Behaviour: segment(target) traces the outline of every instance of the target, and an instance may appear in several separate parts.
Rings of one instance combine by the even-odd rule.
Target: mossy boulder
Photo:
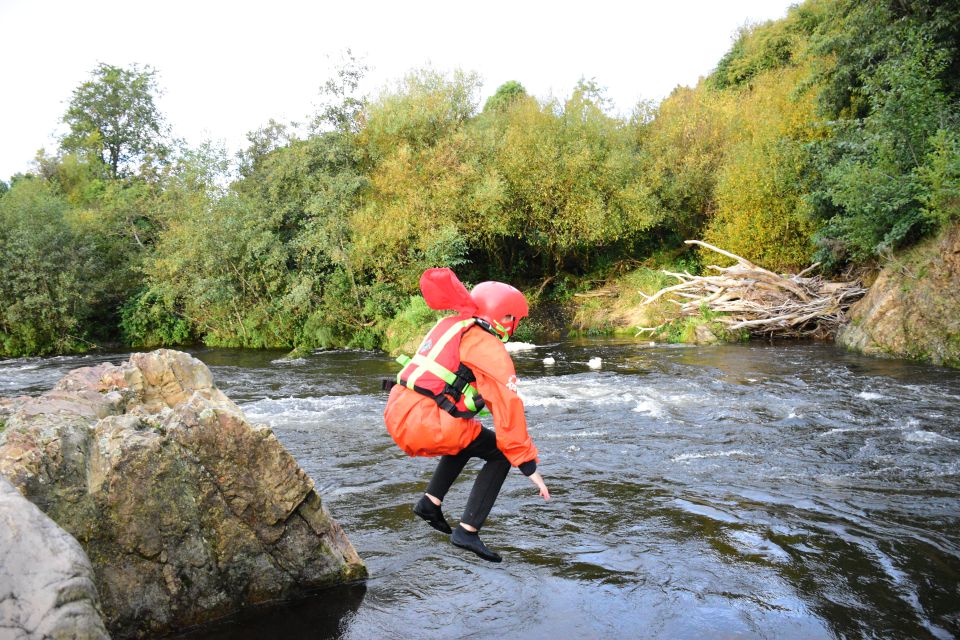
[[[852,350],[870,354],[909,358],[960,368],[960,224],[953,224],[940,235],[890,259],[864,297],[849,310],[849,323],[840,330],[837,339],[838,343]]]
[[[299,596],[320,588],[366,577],[366,568],[343,532],[323,507],[312,481],[267,427],[249,424],[241,410],[214,385],[209,368],[188,354],[169,350],[135,354],[119,366],[107,364],[72,371],[49,392],[18,404],[0,438],[0,472],[37,506],[80,542],[92,562],[106,622],[110,632],[123,637],[153,636],[216,619],[253,604]]]

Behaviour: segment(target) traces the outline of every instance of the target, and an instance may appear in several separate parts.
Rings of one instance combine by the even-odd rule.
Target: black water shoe
[[[480,538],[477,532],[470,532],[462,527],[458,526],[451,536],[451,542],[456,546],[473,552],[481,558],[488,561],[498,563],[502,561],[502,557],[498,554],[487,547]]]
[[[415,514],[424,520],[435,529],[449,535],[453,531],[445,518],[440,507],[436,505],[428,498],[425,495],[414,505],[413,510]]]

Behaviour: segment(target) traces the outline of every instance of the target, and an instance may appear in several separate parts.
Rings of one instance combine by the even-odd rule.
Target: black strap
[[[464,391],[468,385],[476,381],[476,379],[471,369],[461,362],[455,374],[455,382],[446,384],[443,393],[453,397],[454,402],[459,401],[463,395]]]
[[[425,388],[414,385],[413,390],[434,400],[442,410],[457,418],[474,418],[485,405],[483,399],[478,396],[473,400],[478,411],[461,410],[456,407],[456,403],[459,399],[459,396],[453,400],[444,393],[437,395]],[[381,386],[383,390],[388,391],[399,384],[394,380],[382,379]]]
[[[501,337],[494,329],[490,323],[482,319],[474,317],[475,324],[488,332],[499,339],[501,339]]]
[[[477,413],[467,410],[461,410],[457,408],[455,402],[448,397],[443,395],[434,397],[434,398],[440,408],[454,417],[461,418],[473,418]]]

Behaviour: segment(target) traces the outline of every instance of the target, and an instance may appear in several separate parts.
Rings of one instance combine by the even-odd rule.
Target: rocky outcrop
[[[168,349],[134,355],[120,366],[107,364],[74,370],[42,396],[20,401],[6,418],[6,428],[0,436],[0,471],[29,499],[80,542],[92,562],[108,629],[117,636],[143,637],[198,624],[232,613],[247,605],[294,597],[315,589],[366,577],[365,567],[341,529],[323,507],[314,485],[267,427],[248,424],[241,410],[214,386],[209,368],[187,354]]]
[[[47,638],[69,638],[77,640],[103,640],[109,638],[101,618],[93,571],[87,556],[76,540],[27,500],[8,482],[0,476],[0,637],[12,640],[39,640]]]
[[[936,239],[928,241],[891,259],[870,288],[866,296],[849,310],[850,322],[838,333],[837,342],[850,349],[873,355],[887,355],[916,359],[960,368],[960,225],[953,225]]]

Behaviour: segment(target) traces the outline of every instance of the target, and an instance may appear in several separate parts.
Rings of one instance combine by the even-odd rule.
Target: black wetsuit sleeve
[[[535,458],[528,461],[520,464],[518,468],[524,475],[529,477],[531,475],[536,471],[537,466]]]

